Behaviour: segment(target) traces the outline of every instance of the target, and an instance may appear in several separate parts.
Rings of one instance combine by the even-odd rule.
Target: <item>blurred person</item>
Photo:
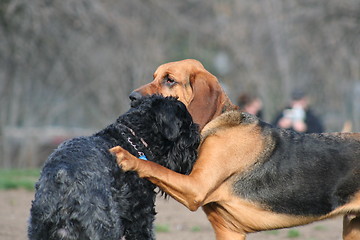
[[[262,118],[263,113],[262,111],[263,105],[262,100],[258,97],[257,96],[245,93],[244,93],[240,95],[239,96],[237,100],[237,104],[240,108],[241,111],[249,113],[258,117],[258,118]]]
[[[341,132],[351,132],[352,130],[352,122],[350,120],[346,120],[342,128]]]
[[[281,128],[293,130],[300,133],[319,133],[324,132],[324,128],[322,123],[320,119],[313,113],[309,106],[309,100],[305,93],[301,90],[293,90],[291,97],[291,104],[280,112],[276,117],[273,122],[273,124]]]

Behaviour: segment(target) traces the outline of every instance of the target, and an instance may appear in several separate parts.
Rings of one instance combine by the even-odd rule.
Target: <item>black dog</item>
[[[151,96],[141,99],[135,106],[103,130],[89,137],[80,137],[64,142],[49,156],[42,170],[41,176],[36,186],[35,199],[32,204],[31,215],[29,222],[28,235],[31,240],[49,240],[54,239],[75,240],[120,240],[124,235],[127,240],[134,239],[154,239],[153,224],[155,213],[154,207],[155,195],[155,185],[146,180],[139,178],[135,172],[123,173],[116,163],[115,158],[108,150],[113,147],[119,145],[141,158],[145,157],[175,171],[186,174],[190,172],[196,157],[196,152],[200,139],[197,126],[193,121],[184,104],[172,97]]]

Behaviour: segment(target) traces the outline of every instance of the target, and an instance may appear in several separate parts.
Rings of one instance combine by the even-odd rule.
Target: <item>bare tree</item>
[[[188,0],[180,1],[153,0],[145,1],[121,0],[65,0],[59,1],[37,0],[7,0],[0,2],[0,166],[7,167],[37,165],[38,157],[34,155],[31,160],[23,158],[30,151],[36,152],[36,142],[47,139],[40,130],[23,131],[25,137],[20,141],[12,141],[15,129],[42,129],[48,126],[95,128],[103,127],[129,108],[128,94],[135,88],[150,81],[154,70],[160,63],[187,58],[197,58],[227,86],[229,95],[234,101],[241,91],[250,91],[262,96],[265,104],[265,120],[269,121],[277,110],[285,104],[293,87],[301,87],[308,91],[312,98],[315,109],[323,118],[329,131],[340,130],[347,119],[353,121],[353,130],[360,130],[357,90],[360,80],[360,2],[356,0],[297,0],[293,1],[275,0],[247,1]],[[221,54],[228,60],[227,70],[216,68],[214,59]]]

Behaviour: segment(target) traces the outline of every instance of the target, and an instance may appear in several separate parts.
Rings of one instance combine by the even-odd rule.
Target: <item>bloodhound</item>
[[[157,69],[154,75],[154,81],[136,90],[130,95],[134,101],[142,95],[158,93],[177,96],[186,104],[195,121],[202,127],[202,142],[199,148],[199,156],[190,175],[183,175],[172,171],[153,162],[138,159],[119,146],[110,150],[117,156],[118,163],[124,171],[136,171],[140,177],[148,179],[192,211],[202,207],[213,227],[217,238],[223,240],[237,239],[244,240],[247,233],[301,225],[339,215],[344,215],[343,225],[343,240],[360,240],[360,133],[302,134],[273,127],[251,115],[238,111],[225,94],[214,76],[207,72],[201,64],[193,59],[165,64]]]
[[[150,83],[143,86],[133,91],[129,96],[132,102],[133,102],[145,95],[160,94],[167,96],[175,96],[186,105],[188,110],[193,118],[194,122],[198,123],[201,130],[205,124],[226,111],[238,109],[238,107],[232,104],[230,100],[221,87],[216,77],[207,71],[200,62],[190,59],[182,61],[166,63],[158,67],[153,76],[154,80]]]

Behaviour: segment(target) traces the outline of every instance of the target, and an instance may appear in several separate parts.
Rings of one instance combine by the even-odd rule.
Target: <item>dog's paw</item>
[[[137,158],[121,147],[120,146],[116,146],[116,147],[110,149],[110,152],[116,156],[116,161],[123,171],[136,171],[136,169],[138,158]]]
[[[126,150],[119,146],[115,146],[117,147],[114,147],[109,150],[112,154],[117,155],[123,152],[123,151],[127,151]]]

